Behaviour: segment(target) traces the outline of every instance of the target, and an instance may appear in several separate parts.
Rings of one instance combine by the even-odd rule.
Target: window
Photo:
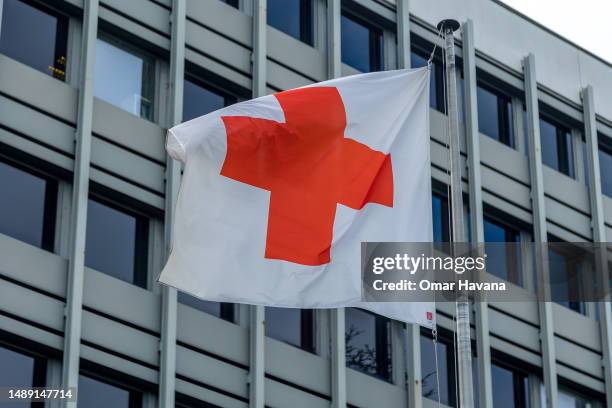
[[[444,113],[444,99],[442,85],[443,87],[443,77],[444,73],[441,65],[437,59],[433,59],[430,74],[430,92],[429,96],[430,100],[430,107]],[[411,68],[417,68],[427,66],[427,62],[429,57],[424,51],[418,50],[411,50]]]
[[[482,83],[478,83],[477,89],[478,123],[480,132],[498,141],[511,147],[515,146],[513,127],[512,105],[510,97],[503,94],[493,88]]]
[[[239,8],[239,0],[219,0],[235,8]]]
[[[104,408],[108,407],[119,408],[134,408],[142,406],[142,393],[122,387],[84,375],[80,375],[79,380],[77,393],[78,397],[78,408]]]
[[[309,45],[313,45],[313,26],[312,22],[313,16],[313,4],[312,0],[268,0],[267,5],[267,20],[268,24],[281,31]]]
[[[315,349],[314,344],[314,311],[310,309],[278,308],[272,307],[266,307],[266,312],[265,319],[266,335],[289,344],[303,349],[313,353]]]
[[[20,388],[41,387],[45,387],[46,365],[46,361],[44,358],[28,355],[4,346],[0,346],[0,385],[7,387],[16,387]]]
[[[612,198],[612,141],[608,140],[604,141],[604,136],[600,134],[599,137],[600,142],[599,151],[600,170],[601,180],[602,193]]]
[[[184,80],[183,109],[183,121],[187,121],[214,111],[234,103],[238,100],[234,97],[223,93],[203,84],[194,78],[189,77]]]
[[[586,314],[585,304],[579,300],[582,298],[583,285],[581,280],[584,275],[582,270],[586,267],[583,263],[583,258],[576,255],[576,248],[572,248],[569,243],[566,247],[564,245],[560,245],[558,240],[552,237],[548,240],[552,242],[558,241],[555,246],[549,246],[549,264],[552,300],[581,314]]]
[[[200,299],[182,292],[178,292],[178,301],[181,303],[203,312],[217,317],[230,322],[235,322],[235,316],[234,305],[230,303],[208,301]]]
[[[346,362],[347,366],[373,376],[389,381],[391,380],[391,359],[390,336],[390,320],[388,319],[360,309],[351,308],[347,308],[345,312],[345,320],[346,330],[345,334],[346,350]]]
[[[433,194],[432,199],[433,225],[433,234],[434,242],[440,243],[441,242],[450,242],[449,210],[447,198],[440,196],[442,195]]]
[[[556,123],[552,120],[545,117],[540,117],[541,150],[543,163],[552,168],[573,178],[574,176],[573,153],[570,129],[562,125]]]
[[[57,195],[57,184],[54,180],[35,175],[19,167],[0,161],[0,182],[3,192],[0,196],[0,233],[8,235],[14,238],[35,246],[51,251],[53,251],[55,215]]]
[[[440,403],[451,406],[455,406],[454,385],[454,372],[452,368],[454,365],[454,356],[452,343],[448,343],[445,339],[439,338],[436,348],[434,346],[432,338],[425,334],[421,334],[421,354],[422,396],[438,401],[437,388],[438,390],[437,381],[439,378]],[[437,348],[438,366],[439,372],[436,374],[436,364],[435,357]]]
[[[37,70],[52,76],[61,80],[65,80],[66,62],[66,52],[68,25],[67,17],[31,1],[11,0],[5,0],[3,4],[0,39],[0,52]]]
[[[487,272],[505,280],[516,284],[522,287],[521,259],[520,244],[520,233],[518,230],[503,224],[492,218],[484,216],[484,233],[485,243],[495,243],[490,245],[485,244],[487,257]],[[515,244],[517,245],[503,245],[498,243]]]
[[[528,405],[528,389],[527,376],[521,372],[513,370],[497,363],[492,363],[491,368],[493,403],[493,408],[526,408]]]
[[[88,204],[85,256],[85,262],[86,266],[107,274],[114,277],[141,287],[146,287],[148,232],[148,221],[142,216],[128,212],[108,202],[90,198]]]
[[[383,37],[381,29],[373,26],[353,15],[343,12],[341,18],[341,57],[343,62],[362,72],[368,72],[382,70]]]
[[[96,48],[96,59],[94,89],[95,96],[120,108],[135,115],[153,121],[154,77],[155,68],[153,59],[121,42],[107,37],[97,39]]]
[[[560,385],[558,392],[558,402],[557,406],[560,408],[593,408],[602,406],[606,406],[603,400],[597,399],[583,394]],[[545,405],[545,389],[543,383],[540,388],[540,400],[544,407]]]

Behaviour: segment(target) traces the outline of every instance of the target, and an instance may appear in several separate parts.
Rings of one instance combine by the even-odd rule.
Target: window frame
[[[357,24],[358,24],[368,29],[369,69],[367,72],[375,72],[383,70],[385,67],[385,63],[384,28],[381,26],[363,17],[361,13],[353,7],[347,6],[343,4],[341,8],[340,18],[345,17]],[[343,61],[341,62],[360,72],[358,69]],[[376,41],[376,35],[378,35],[379,41]]]
[[[67,82],[68,74],[68,55],[69,45],[68,45],[70,25],[70,17],[56,8],[44,3],[34,0],[17,0],[57,19],[57,23],[55,37],[55,46],[54,53],[53,71],[45,74],[63,82]],[[63,69],[58,66],[58,62],[62,57],[64,58],[63,65]],[[62,73],[58,77],[58,71]],[[0,18],[2,17],[2,13],[0,13]],[[33,69],[37,68],[31,67]]]
[[[226,90],[225,88],[215,83],[215,81],[205,78],[205,75],[199,75],[195,73],[190,70],[185,70],[183,81],[189,81],[202,88],[218,95],[223,98],[224,102],[224,107],[234,104],[239,102],[241,98],[231,91]],[[181,111],[181,116],[183,113]],[[184,105],[184,98],[183,103]],[[181,119],[185,120],[184,118]]]
[[[85,364],[85,366],[79,370],[79,377],[84,376],[95,381],[97,381],[113,387],[121,389],[129,393],[128,406],[130,408],[143,408],[144,390],[135,387],[127,382],[123,382],[121,376],[115,378],[114,379],[110,369],[106,368],[95,369],[92,364]]]
[[[508,107],[512,115],[514,114],[513,101],[514,96],[512,93],[505,91],[503,86],[499,86],[494,82],[498,82],[489,78],[487,74],[477,69],[477,86],[495,95],[497,99],[497,106],[499,137],[498,143],[499,142],[514,149],[517,149],[516,131],[513,118],[508,113]],[[479,132],[492,138],[492,137],[482,132],[479,128]]]
[[[114,192],[105,192],[106,188],[99,187],[91,185],[89,193],[88,199],[132,217],[136,220],[134,265],[134,274],[132,282],[125,282],[144,289],[148,289],[149,285],[149,258],[150,250],[149,245],[151,216],[134,208],[126,203],[120,198],[115,198],[121,194]],[[102,270],[97,272],[104,273]]]
[[[612,137],[611,137],[600,132],[598,132],[598,156],[601,151],[608,155],[612,158]],[[604,190],[604,179],[601,168],[601,162],[600,165],[600,180],[602,195],[606,197],[612,198],[612,191],[608,192],[611,194],[607,194]],[[610,182],[612,185],[612,174],[607,176],[611,178]],[[589,157],[584,157],[586,163]]]
[[[578,127],[565,118],[561,113],[557,113],[554,109],[544,106],[541,102],[539,108],[540,114],[538,120],[538,126],[540,126],[539,120],[547,122],[555,127],[555,138],[557,146],[557,154],[558,168],[553,168],[549,166],[542,160],[542,164],[547,166],[558,172],[563,174],[571,178],[576,179],[577,175],[577,164],[574,157],[577,147],[574,141],[574,134],[573,130]],[[568,140],[567,144],[564,139],[567,135]]]
[[[41,353],[33,352],[31,348],[26,348],[25,345],[21,347],[13,343],[14,340],[6,341],[3,337],[1,332],[0,335],[0,347],[33,359],[34,360],[33,369],[32,387],[45,387],[47,384],[47,374],[48,358]],[[34,342],[33,347],[37,346]],[[29,339],[26,343],[30,343]]]
[[[43,205],[43,221],[41,239],[41,249],[51,252],[55,252],[55,243],[57,223],[58,193],[59,195],[59,180],[47,173],[41,171],[33,165],[27,164],[28,160],[22,161],[9,156],[1,147],[0,149],[0,161],[4,164],[29,174],[34,177],[44,180],[46,184],[45,191],[45,195]]]
[[[359,308],[351,308],[373,316],[375,320],[374,332],[376,352],[376,373],[369,373],[354,367],[348,365],[348,358],[346,367],[372,377],[389,383],[393,383],[393,363],[392,336],[392,323],[391,319],[385,317],[367,310]],[[385,353],[379,353],[380,346],[384,346]],[[345,339],[346,337],[346,328],[345,330]]]
[[[267,14],[266,17],[266,21],[267,25],[301,42],[310,46],[314,46],[314,36],[315,26],[314,22],[315,18],[315,4],[317,0],[299,0],[299,37],[295,37],[272,25],[267,21]]]
[[[509,256],[507,260],[510,263],[515,263],[516,269],[519,274],[517,281],[507,280],[506,282],[525,288],[526,284],[526,280],[524,264],[525,255],[523,251],[522,243],[524,242],[524,229],[518,226],[511,221],[508,221],[501,211],[488,206],[485,206],[483,213],[483,224],[488,221],[504,229],[504,243],[516,243],[520,258],[518,260],[516,256]],[[511,265],[507,265],[509,273],[512,271]],[[508,239],[513,236],[516,240],[510,240]],[[488,272],[490,274],[497,277],[494,273]],[[490,242],[485,240],[484,245]]]
[[[501,368],[511,371],[513,375],[513,392],[515,404],[519,401],[518,405],[514,405],[518,408],[528,408],[530,403],[529,398],[530,400],[529,378],[530,372],[522,368],[518,361],[516,363],[509,357],[507,357],[500,352],[493,351],[491,358],[491,365],[496,365]],[[525,382],[527,382],[527,387],[525,387]]]
[[[155,123],[157,121],[159,105],[158,96],[158,74],[157,59],[155,55],[138,46],[138,42],[125,39],[120,35],[117,35],[109,30],[105,26],[98,29],[96,40],[106,42],[112,46],[141,59],[145,62],[150,62],[150,72],[146,73],[150,78],[150,84],[145,85],[145,70],[143,65],[143,70],[142,89],[150,92],[150,117],[142,116],[142,103],[139,114],[135,114],[99,97],[94,94],[94,97],[112,105],[112,106],[136,117],[145,120]],[[95,89],[96,74],[94,75],[94,93]],[[140,98],[145,99],[142,94],[145,92],[141,92]]]

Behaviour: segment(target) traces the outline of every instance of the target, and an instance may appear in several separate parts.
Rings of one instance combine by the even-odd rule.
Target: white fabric
[[[360,212],[339,204],[335,217],[330,263],[319,266],[308,266],[280,260],[264,258],[270,192],[265,190],[221,176],[220,171],[226,155],[227,137],[221,116],[248,116],[284,122],[283,112],[276,98],[270,95],[230,106],[176,126],[168,132],[167,149],[170,155],[185,164],[175,217],[173,248],[168,261],[159,278],[160,282],[206,300],[286,307],[315,308],[360,307],[394,319],[431,326],[435,312],[434,303],[361,303],[360,242],[365,241],[427,242],[432,240],[429,126],[429,69],[422,68],[355,75],[311,85],[337,88],[345,106],[347,122],[345,136],[365,144],[371,148],[391,155],[394,187],[393,208],[369,203]]]

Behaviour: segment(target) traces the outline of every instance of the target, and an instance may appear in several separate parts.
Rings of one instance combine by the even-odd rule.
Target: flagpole
[[[444,35],[445,47],[446,82],[448,123],[449,127],[450,163],[451,181],[450,179],[452,227],[452,244],[467,242],[464,219],[462,185],[457,93],[457,85],[455,59],[454,38],[453,32],[459,29],[460,25],[456,20],[446,19],[438,23],[438,30],[442,30]],[[474,406],[472,371],[472,360],[470,326],[470,307],[467,292],[458,292],[456,303],[456,344],[459,400],[459,408],[470,408]]]

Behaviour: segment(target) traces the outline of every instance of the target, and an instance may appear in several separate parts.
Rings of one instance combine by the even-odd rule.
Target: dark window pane
[[[0,184],[4,192],[0,195],[0,232],[38,247],[52,250],[53,244],[54,218],[56,194],[56,184],[0,161]]]
[[[449,370],[449,361],[452,357],[448,345],[442,342],[438,342],[437,347],[435,347],[431,338],[425,336],[421,336],[421,362],[422,390],[423,396],[437,401],[438,397],[437,390],[437,380],[439,377],[440,402],[444,404],[454,406],[449,389],[449,383],[452,383]],[[436,350],[437,348],[438,366],[439,371],[436,376],[436,362],[435,360]]]
[[[186,305],[203,312],[223,319],[232,322],[235,320],[234,313],[234,305],[230,303],[208,301],[200,299],[182,292],[178,292],[178,301]]]
[[[367,72],[380,70],[382,66],[382,34],[380,30],[373,27],[369,27],[365,24],[343,14],[341,20],[341,46],[342,62],[343,62],[362,72]]]
[[[52,11],[44,9],[33,3],[16,0],[5,0],[2,12],[2,26],[0,36],[0,52],[40,71],[62,80],[65,80],[67,27],[68,21],[66,17]]]
[[[486,243],[497,243],[499,244],[486,245],[487,263],[487,272],[497,276],[500,278],[516,284],[522,287],[521,256],[519,245],[502,245],[498,243],[514,243],[518,244],[520,241],[520,233],[516,230],[488,218],[484,218],[484,234]]]
[[[219,0],[233,7],[238,8],[239,6],[239,0]]]
[[[227,105],[227,97],[218,93],[207,87],[202,86],[195,82],[185,78],[184,85],[183,108],[183,121],[187,121],[222,108]]]
[[[95,96],[126,111],[149,120],[153,120],[154,74],[154,63],[152,59],[134,51],[114,40],[98,39],[96,45],[96,60],[94,90]]]
[[[390,344],[389,339],[390,333],[389,320],[387,319],[359,309],[347,308],[345,313],[346,327],[345,339],[346,343],[346,363],[348,367],[361,371],[367,374],[379,377],[388,380],[391,376]]]
[[[549,250],[549,263],[551,287],[551,296],[554,301],[579,313],[585,314],[585,303],[575,300],[580,298],[582,289],[581,280],[582,271],[584,266],[574,257],[564,252],[562,248],[557,247]]]
[[[146,286],[146,257],[147,237],[145,221],[135,216],[101,203],[90,198],[88,206],[86,239],[85,262],[86,266],[120,279],[143,287]]]
[[[265,317],[266,325],[266,335],[276,339],[308,351],[314,351],[314,331],[313,310],[306,310],[290,308],[284,308],[266,307],[266,313]]]
[[[439,65],[433,62],[432,69],[430,75],[430,88],[429,93],[430,103],[430,107],[435,109],[439,109],[438,102],[438,87],[437,72],[439,69]],[[427,66],[427,62],[428,58],[413,51],[411,54],[411,68],[417,68]]]
[[[432,197],[433,233],[434,242],[448,242],[450,237],[449,228],[449,223],[448,204],[446,198],[434,194]]]
[[[513,408],[519,406],[515,400],[515,392],[514,373],[507,369],[492,363],[491,367],[493,402],[494,408]]]
[[[78,397],[78,408],[106,408],[110,407],[117,408],[128,408],[140,405],[142,398],[141,393],[130,391],[80,374],[77,393]]]
[[[0,346],[0,383],[2,386],[15,387],[35,387],[44,386],[45,366],[45,360],[41,358],[29,356],[25,354]]]
[[[289,35],[308,44],[312,44],[312,0],[268,0],[267,5],[267,20],[268,24]]]
[[[540,118],[540,128],[542,151],[542,159],[543,163],[550,167],[573,178],[573,154],[571,142],[571,136],[569,130],[561,126],[556,125],[547,120]]]
[[[477,88],[478,121],[480,132],[500,142],[512,147],[514,143],[512,119],[512,105],[510,99],[480,85]]]
[[[602,193],[612,198],[612,149],[608,150],[600,146],[599,153],[600,169],[601,179]]]

